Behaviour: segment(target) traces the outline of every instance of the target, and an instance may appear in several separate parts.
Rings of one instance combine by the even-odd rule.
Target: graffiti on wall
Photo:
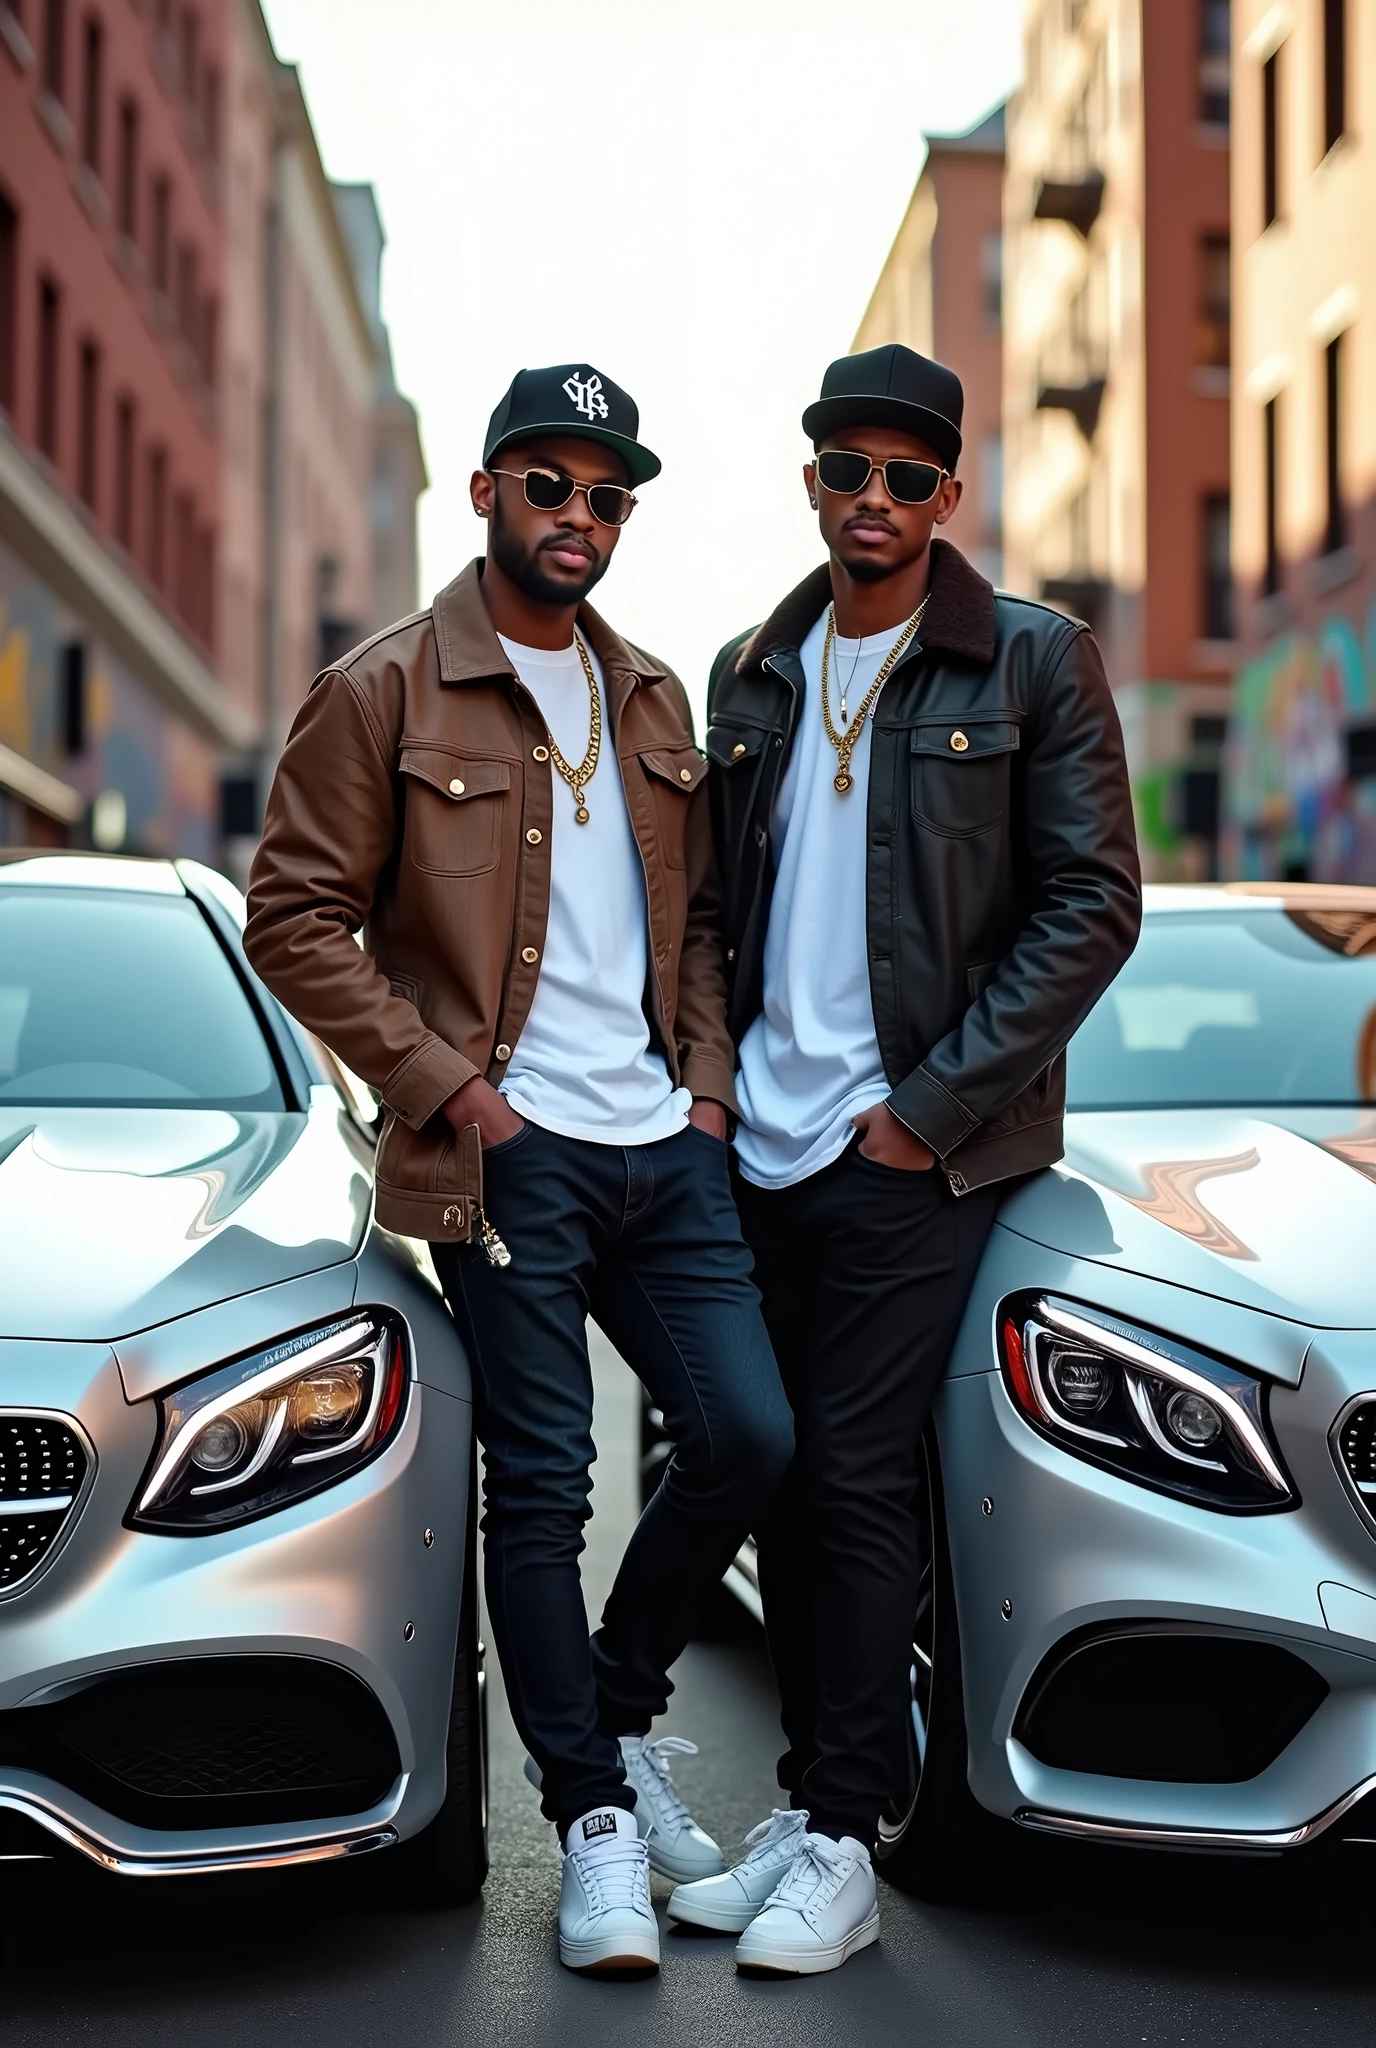
[[[1349,734],[1376,725],[1376,605],[1373,601],[1363,634],[1344,618],[1332,617],[1314,634],[1287,632],[1240,670],[1236,678],[1225,758],[1225,871],[1245,879],[1272,879],[1299,875],[1326,881],[1376,881],[1376,778],[1349,779]]]
[[[129,671],[103,648],[14,554],[0,546],[0,743],[78,788],[90,801],[101,790],[116,789],[126,798],[129,850],[211,858],[214,852],[218,793],[214,761],[205,745],[170,716]],[[77,755],[68,755],[60,676],[63,646],[78,638],[86,645],[82,747]]]

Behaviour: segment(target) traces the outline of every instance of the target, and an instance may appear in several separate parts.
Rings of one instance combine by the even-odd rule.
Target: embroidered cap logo
[[[600,420],[608,417],[610,407],[602,393],[602,380],[595,371],[582,380],[575,374],[564,381],[562,388],[578,411],[590,420]]]

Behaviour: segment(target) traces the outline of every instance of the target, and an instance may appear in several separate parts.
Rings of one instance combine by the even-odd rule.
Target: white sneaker
[[[807,1813],[775,1809],[770,1819],[758,1825],[744,1838],[748,1854],[726,1873],[677,1887],[667,1904],[669,1919],[724,1932],[741,1933],[761,1910],[793,1865],[800,1833],[806,1828]]]
[[[857,1839],[846,1837],[838,1842],[811,1832],[798,1837],[793,1865],[764,1907],[745,1929],[734,1951],[737,1967],[779,1974],[813,1974],[835,1969],[857,1951],[877,1941],[879,1922],[875,1876],[868,1851]]]
[[[656,1969],[659,1963],[659,1933],[650,1898],[648,1854],[637,1834],[634,1816],[624,1808],[593,1809],[570,1828],[564,1850],[558,1921],[560,1962],[571,1969],[612,1971]]]
[[[696,1823],[673,1785],[668,1758],[672,1755],[697,1755],[697,1746],[677,1736],[667,1736],[654,1740],[630,1736],[619,1739],[628,1784],[637,1796],[636,1819],[640,1836],[646,1843],[651,1867],[681,1884],[719,1875],[725,1871],[725,1860],[717,1843]]]

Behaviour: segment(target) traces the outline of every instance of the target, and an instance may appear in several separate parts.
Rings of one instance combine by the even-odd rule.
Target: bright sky
[[[962,130],[1004,97],[1017,78],[1019,0],[616,0],[390,0],[264,0],[279,54],[299,64],[328,174],[375,184],[388,241],[383,292],[399,383],[418,405],[432,486],[421,507],[423,602],[483,546],[467,493],[488,417],[517,367],[584,359],[616,379],[640,404],[642,437],[662,458],[594,601],[617,628],[677,669],[700,707],[710,658],[729,636],[759,620],[821,556],[798,473],[808,448],[798,423],[829,359],[847,351],[922,164],[924,130]]]

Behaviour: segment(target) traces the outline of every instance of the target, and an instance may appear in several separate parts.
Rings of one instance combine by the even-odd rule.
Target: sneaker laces
[[[744,1837],[744,1845],[748,1853],[735,1868],[743,1871],[772,1858],[783,1840],[801,1828],[805,1829],[808,1816],[806,1812],[792,1809],[774,1809],[769,1819],[758,1824]]]
[[[792,1866],[771,1897],[768,1904],[802,1911],[811,1906],[820,1906],[828,1902],[855,1866],[855,1857],[827,1837],[805,1832],[799,1841]]]
[[[590,1907],[595,1913],[626,1907],[645,1914],[651,1913],[648,1854],[642,1841],[621,1836],[566,1851],[575,1866]]]
[[[642,1741],[637,1754],[649,1764],[650,1772],[645,1787],[656,1810],[656,1818],[675,1827],[691,1823],[692,1816],[672,1781],[669,1758],[675,1755],[696,1755],[700,1752],[696,1744],[682,1737],[667,1735],[652,1742]]]

